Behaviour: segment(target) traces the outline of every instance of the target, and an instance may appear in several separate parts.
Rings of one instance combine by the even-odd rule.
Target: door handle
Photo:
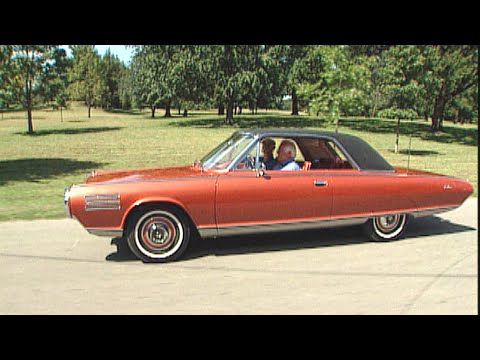
[[[328,181],[324,180],[314,180],[314,185],[320,187],[328,186]]]

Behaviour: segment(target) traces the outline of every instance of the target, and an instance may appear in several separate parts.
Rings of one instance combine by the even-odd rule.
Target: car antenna
[[[409,142],[408,154],[407,165],[407,174],[409,173],[410,163],[411,152],[412,136],[412,131],[410,131]],[[413,122],[412,118],[411,120],[411,124]]]

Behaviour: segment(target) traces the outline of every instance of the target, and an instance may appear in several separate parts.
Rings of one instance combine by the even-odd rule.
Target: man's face
[[[274,147],[272,143],[267,142],[263,142],[262,145],[262,150],[264,153],[268,153],[272,152]]]
[[[278,149],[278,154],[277,159],[279,162],[283,162],[289,160],[290,158],[289,152],[285,151],[285,146],[280,146],[279,151]]]

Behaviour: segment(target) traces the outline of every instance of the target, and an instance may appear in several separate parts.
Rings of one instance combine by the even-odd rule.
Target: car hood
[[[160,168],[138,169],[116,170],[96,170],[91,172],[88,176],[85,181],[86,184],[99,183],[112,183],[133,182],[150,181],[164,179],[181,178],[185,178],[204,175],[200,168],[193,166],[183,166],[179,167],[168,167]]]

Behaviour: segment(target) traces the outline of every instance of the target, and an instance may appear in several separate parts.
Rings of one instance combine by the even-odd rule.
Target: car
[[[410,220],[451,210],[460,206],[473,192],[471,182],[455,177],[401,167],[393,167],[374,149],[359,137],[343,133],[297,129],[248,129],[234,132],[231,136],[202,158],[191,165],[157,168],[117,170],[93,170],[82,183],[68,186],[63,194],[67,215],[76,219],[93,235],[124,238],[133,253],[144,262],[166,262],[180,259],[185,253],[192,238],[209,238],[258,233],[287,231],[359,225],[372,241],[390,241],[398,239],[403,235]],[[273,140],[278,149],[285,142],[290,143],[292,170],[273,169],[265,166],[261,144],[267,139]]]

